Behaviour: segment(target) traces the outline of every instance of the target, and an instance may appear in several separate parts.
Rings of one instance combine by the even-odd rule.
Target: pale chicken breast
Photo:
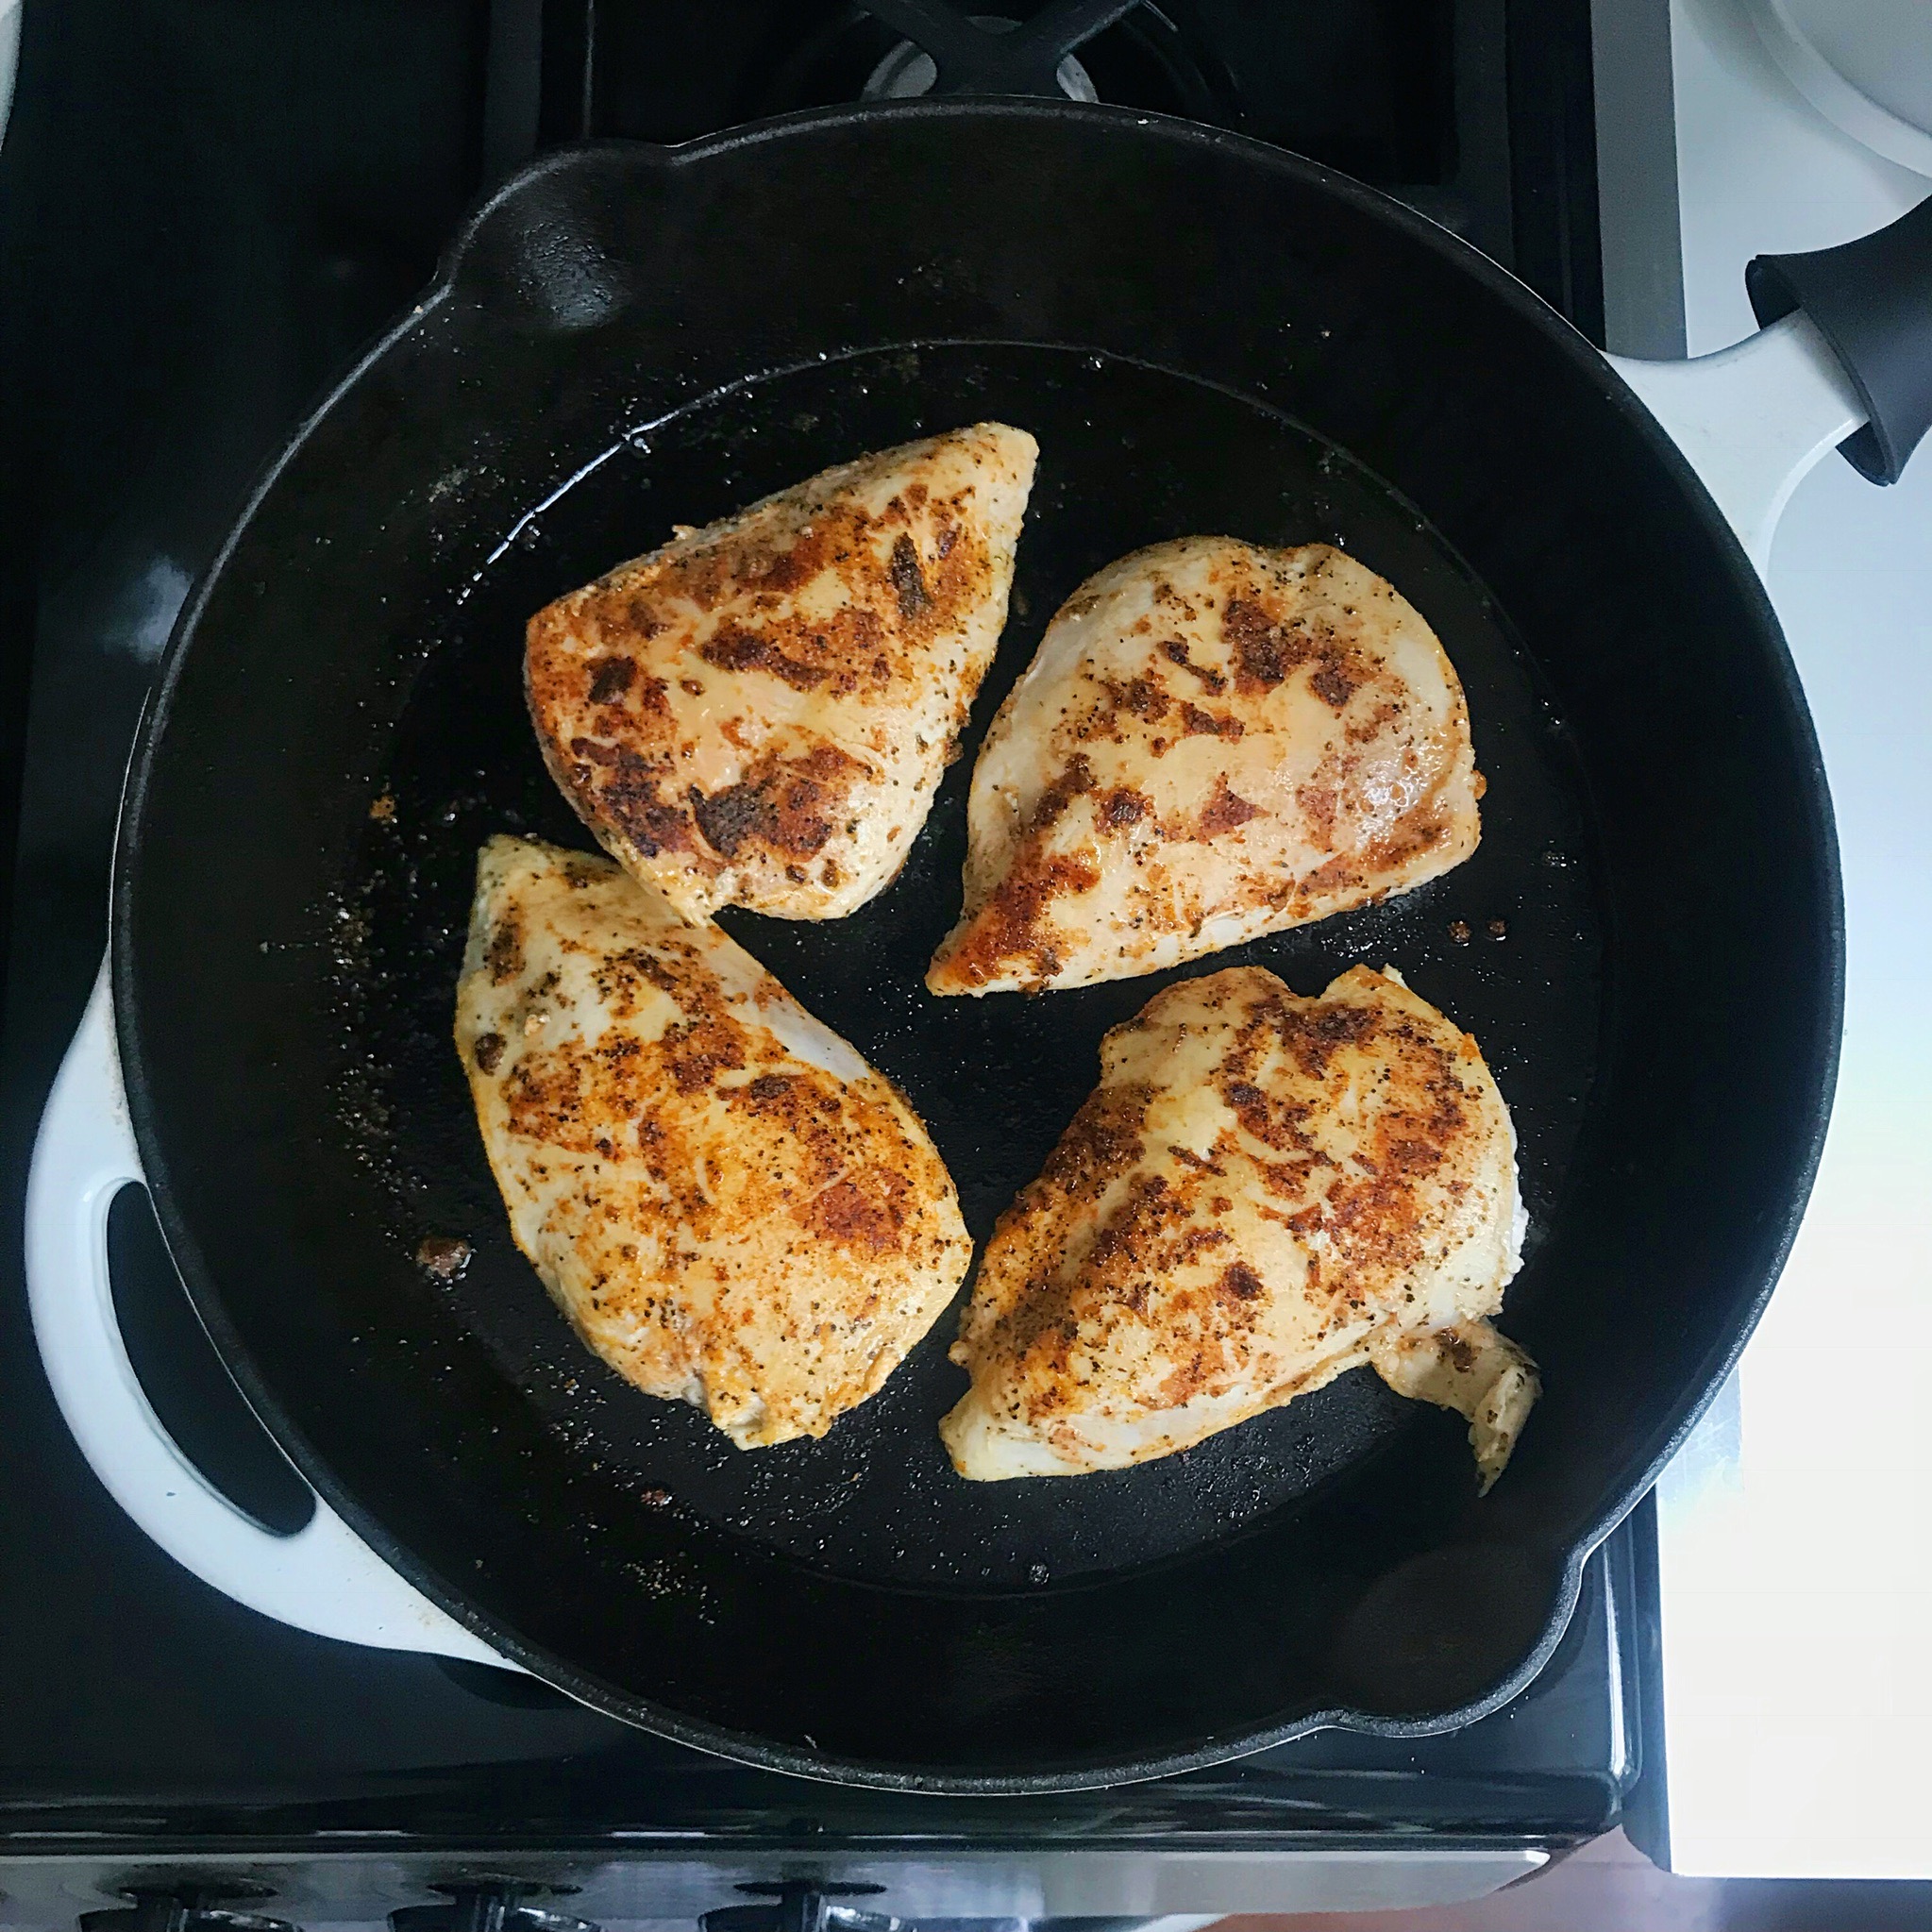
[[[895,878],[919,831],[1004,625],[1015,554],[1037,451],[1030,434],[995,422],[865,456],[678,539],[539,611],[527,627],[526,684],[531,716],[549,769],[594,835],[629,870],[695,921],[731,902],[786,918],[835,919],[865,904]]]
[[[848,1044],[808,1015],[759,964],[713,925],[687,926],[668,902],[600,858],[500,836],[483,848],[457,1010],[456,1039],[514,1238],[586,1345],[644,1391],[697,1405],[741,1448],[823,1435],[839,1416],[876,1392],[956,1292],[971,1255],[950,1177],[911,1107]]]
[[[960,1473],[980,1480],[1110,1470],[1172,1453],[1369,1363],[1398,1391],[1465,1414],[1484,1489],[1501,1473],[1539,1387],[1530,1359],[1488,1324],[1519,1263],[1522,1233],[1511,1118],[1475,1043],[1390,972],[1352,967],[1318,998],[1299,998],[1266,969],[1237,966],[1168,988],[1103,1042],[1101,1079],[1039,1176],[1003,1216],[986,1248],[953,1356],[973,1381],[940,1430]]]
[[[1482,779],[1475,769],[1467,708],[1456,674],[1426,622],[1386,580],[1332,546],[1268,550],[1222,537],[1168,542],[1119,560],[1092,578],[1055,615],[1028,670],[1001,707],[979,757],[970,790],[964,916],[932,961],[926,984],[941,995],[1059,988],[1143,974],[1416,887],[1466,859],[1477,846]]]

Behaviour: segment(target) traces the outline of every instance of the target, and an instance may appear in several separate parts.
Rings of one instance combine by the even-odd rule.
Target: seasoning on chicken
[[[1037,445],[1025,431],[986,422],[838,466],[624,565],[539,612],[528,625],[525,682],[532,718],[548,767],[586,826],[623,866],[695,921],[730,903],[786,918],[835,919],[867,902],[895,878],[916,839],[1000,635]]]
[[[483,848],[457,1012],[456,1039],[515,1241],[587,1345],[640,1389],[698,1405],[741,1448],[823,1435],[839,1416],[876,1392],[956,1292],[971,1255],[951,1179],[916,1115],[889,1084],[715,927],[685,925],[667,902],[600,858],[500,836]]]
[[[1224,538],[1187,538],[1121,558],[1088,581],[1055,615],[1031,665],[1000,709],[979,757],[970,790],[964,916],[932,962],[926,984],[941,995],[1060,988],[1144,974],[1407,890],[1453,867],[1476,848],[1483,781],[1474,765],[1467,708],[1455,672],[1423,618],[1383,579],[1327,545],[1271,551]]]
[[[1102,1044],[1102,1077],[1040,1174],[1006,1211],[987,1246],[952,1359],[971,1371],[972,1386],[940,1426],[957,1470],[971,1479],[1080,1473],[1163,1457],[1369,1364],[1396,1390],[1465,1414],[1484,1490],[1500,1475],[1539,1389],[1533,1363],[1488,1322],[1519,1264],[1523,1233],[1510,1116],[1474,1042],[1389,971],[1353,967],[1315,999],[1299,998],[1264,968],[1235,967],[1167,988]]]

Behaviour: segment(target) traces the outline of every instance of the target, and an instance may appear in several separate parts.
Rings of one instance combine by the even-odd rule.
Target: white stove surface
[[[1877,490],[1830,457],[1802,484],[1778,530],[1769,579],[1820,732],[1838,817],[1848,922],[1849,975],[1841,1077],[1823,1169],[1791,1261],[1735,1384],[1658,1487],[1671,1865],[1704,1875],[1932,1877],[1932,452],[1923,450],[1899,485]],[[1739,0],[1669,0],[1686,349],[1694,356],[1724,347],[1754,328],[1742,271],[1753,254],[1816,249],[1865,234],[1932,193],[1932,182],[1856,145],[1803,100],[1757,42]]]

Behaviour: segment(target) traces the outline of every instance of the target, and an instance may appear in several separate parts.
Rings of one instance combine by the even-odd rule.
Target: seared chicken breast
[[[1188,538],[1139,551],[1100,571],[1061,609],[988,732],[970,788],[964,916],[932,961],[926,984],[941,995],[1060,988],[1144,974],[1415,887],[1467,859],[1478,842],[1480,792],[1464,697],[1454,670],[1424,620],[1386,580],[1330,546],[1271,551],[1225,538]]]
[[[839,1416],[876,1392],[956,1292],[971,1255],[950,1177],[910,1106],[846,1041],[810,1016],[758,963],[713,925],[687,926],[668,902],[600,858],[500,836],[483,848],[457,1009],[456,1040],[515,1240],[586,1345],[646,1392],[696,1404],[741,1448],[823,1435]]]
[[[1511,1118],[1475,1043],[1388,970],[1350,969],[1317,999],[1299,998],[1266,969],[1239,966],[1168,987],[1103,1042],[1101,1079],[1039,1176],[1003,1216],[987,1246],[952,1359],[971,1371],[972,1386],[940,1426],[957,1470],[975,1480],[1111,1470],[1175,1453],[1368,1363],[1398,1391],[1465,1414],[1484,1489],[1501,1473],[1539,1387],[1533,1364],[1488,1323],[1519,1265],[1522,1232]]]
[[[1005,622],[1015,553],[1037,451],[1026,431],[986,422],[840,465],[626,564],[540,611],[527,627],[526,679],[529,709],[549,769],[592,832],[623,866],[694,921],[729,903],[792,919],[839,918],[865,903],[896,877],[923,822]]]

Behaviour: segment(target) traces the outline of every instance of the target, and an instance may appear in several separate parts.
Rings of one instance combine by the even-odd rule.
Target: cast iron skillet
[[[1560,1636],[1587,1554],[1638,1496],[1735,1358],[1780,1268],[1818,1157],[1839,1030],[1841,930],[1828,797],[1794,673],[1757,580],[1688,469],[1586,344],[1523,289],[1446,233],[1321,169],[1225,134],[1097,108],[955,101],[807,116],[676,149],[591,147],[535,165],[480,211],[425,301],[318,412],[267,480],[182,619],[133,764],[116,870],[111,971],[130,1104],[161,1221],[196,1304],[246,1393],[300,1469],[384,1557],[501,1652],[586,1702],[675,1738],[786,1772],[975,1792],[1077,1787],[1196,1766],[1330,1722],[1397,1736],[1463,1723],[1523,1685]],[[964,1383],[944,1359],[949,1317],[882,1394],[819,1442],[740,1454],[692,1411],[635,1394],[579,1348],[510,1244],[448,1033],[475,848],[499,828],[588,844],[541,769],[519,697],[521,622],[545,599],[692,524],[868,448],[987,416],[1027,426],[1043,446],[1009,625],[976,731],[1081,579],[1133,546],[1189,531],[1345,545],[1420,606],[1462,673],[1488,791],[1478,855],[1415,896],[1216,958],[1262,960],[1306,992],[1352,962],[1391,963],[1479,1038],[1516,1115],[1534,1234],[1503,1324],[1540,1360],[1547,1391],[1505,1479],[1480,1503],[1459,1421],[1393,1398],[1366,1371],[1168,1462],[1084,1479],[968,1486],[949,1474],[933,1426]],[[733,933],[911,1095],[956,1175],[976,1237],[1037,1167],[1096,1077],[1098,1041],[1164,978],[1026,1000],[932,1000],[918,977],[956,910],[968,759],[954,768],[904,876],[859,916],[821,927],[731,916]],[[473,1241],[468,1275],[444,1287],[412,1261],[426,1234]]]

